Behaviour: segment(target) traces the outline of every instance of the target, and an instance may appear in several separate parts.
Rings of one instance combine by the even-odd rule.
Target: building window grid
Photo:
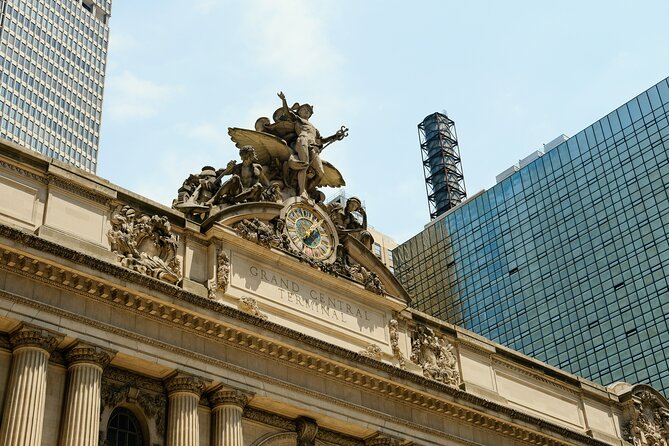
[[[606,125],[600,128],[601,134],[593,132],[585,132],[586,138],[594,140],[597,144],[602,146],[591,150],[586,144],[582,149],[581,156],[601,167],[596,167],[597,171],[596,176],[602,173],[601,169],[606,169],[605,173],[610,175],[613,171],[615,164],[619,163],[628,162],[633,158],[629,149],[635,149],[634,144],[638,148],[642,148],[643,160],[636,163],[638,168],[644,169],[641,174],[651,176],[650,173],[656,170],[655,183],[649,179],[646,185],[641,185],[641,188],[648,187],[645,192],[634,194],[635,197],[638,201],[645,193],[654,193],[653,186],[654,184],[656,189],[662,190],[667,185],[660,182],[660,178],[667,178],[667,175],[660,175],[659,165],[667,165],[666,155],[658,158],[658,150],[653,150],[650,144],[644,142],[653,138],[653,136],[667,127],[666,120],[664,116],[649,126],[645,120],[647,115],[638,116],[637,113],[635,121],[628,125],[638,126],[641,120],[649,130],[648,136],[642,135],[641,139],[633,144],[628,144],[625,141],[626,150],[622,151],[620,155],[612,157],[596,153],[603,150],[603,145],[610,144],[619,137],[620,132],[616,133],[600,142],[596,140],[608,135],[608,131],[616,124],[611,124],[611,116],[605,117],[609,120]],[[608,215],[607,219],[613,220],[611,224],[605,224],[603,230],[590,239],[588,242],[591,246],[590,250],[594,250],[603,245],[606,240],[612,240],[617,242],[633,233],[639,230],[633,229],[636,224],[636,219],[635,215],[621,215],[621,206],[614,202],[612,207],[614,212]],[[474,263],[468,260],[469,252],[478,242],[474,237],[465,238],[465,243],[461,243],[458,239],[459,235],[456,231],[451,231],[451,239],[456,240],[453,244],[458,250],[458,256],[460,259],[459,263]],[[642,245],[637,247],[631,252],[613,250],[608,256],[612,258],[617,258],[618,263],[626,261],[627,258],[632,258],[634,261],[651,267],[651,263],[645,260],[639,261],[640,256],[644,256],[647,252],[649,248]],[[643,278],[634,285],[639,287],[647,294],[646,299],[652,299],[653,294],[657,297],[658,293],[662,292],[666,293],[666,285],[659,280],[652,280],[644,285]],[[567,261],[557,272],[558,277],[562,271],[568,276],[568,268],[577,264],[587,267],[597,263],[595,258],[587,254],[580,253],[578,256],[574,256],[571,263]],[[567,210],[567,216],[570,213],[580,213],[588,209],[588,206],[592,204],[587,202],[587,194],[580,194],[578,201],[571,203],[571,210]],[[656,225],[655,231],[659,229],[658,225],[662,217],[660,211],[653,211],[654,218],[648,215],[648,221],[650,226]],[[627,184],[628,179],[617,177],[614,174],[612,185],[620,190],[624,189]],[[485,213],[477,216],[482,223],[477,226],[480,227],[485,226],[486,219],[494,218],[493,213]],[[480,275],[476,284],[473,288],[479,290],[487,290],[492,287],[486,287],[480,280]],[[411,260],[405,259],[398,268],[398,274],[402,274],[403,270]],[[659,250],[650,257],[663,255],[667,255],[666,242],[665,243],[665,249]],[[537,224],[540,225],[550,218],[539,212],[536,216],[543,216]],[[603,290],[599,284],[602,280],[602,275],[598,275],[594,278],[594,282]],[[528,309],[515,307],[514,310],[517,316]],[[578,344],[573,339],[573,337],[565,336],[565,342]],[[562,166],[565,172],[571,169],[571,161]],[[645,208],[649,206],[652,208],[653,203],[651,202],[641,210],[637,207],[636,212],[647,212]],[[442,224],[448,230],[452,223],[445,221],[436,224]],[[535,201],[534,197],[541,197],[541,189],[537,194],[532,196],[531,202]],[[659,300],[655,299],[656,304],[651,307],[651,311],[655,310],[659,304]],[[610,376],[621,373],[618,369],[611,371]],[[618,333],[615,339],[620,339],[626,333]],[[653,235],[657,238],[662,236],[662,230]],[[609,277],[607,280],[609,285],[613,285],[613,279]],[[658,345],[665,347],[669,346],[669,341]],[[656,266],[662,264],[661,259],[654,262]],[[623,229],[617,231],[613,225],[618,225]],[[662,145],[662,150],[659,154],[665,153],[666,148]],[[529,190],[533,195],[536,191],[529,189],[525,189],[526,193]],[[658,344],[657,340],[650,343],[651,346]],[[472,306],[472,308],[479,310],[481,306]],[[584,162],[578,159],[573,163]],[[561,212],[560,218],[564,218],[564,213]],[[545,227],[542,234],[546,234],[547,231]],[[631,300],[637,298],[636,296],[630,296]],[[635,172],[635,176],[639,176],[640,172]],[[533,232],[528,235],[535,236],[537,235]],[[576,308],[582,311],[582,305]],[[635,222],[634,223],[625,225],[629,221]],[[639,104],[635,102],[637,107],[642,108]],[[450,218],[458,218],[451,214]],[[504,239],[503,234],[498,238]],[[663,236],[666,240],[666,231]],[[481,238],[486,237],[484,232]],[[661,285],[655,286],[659,281]],[[651,291],[646,293],[646,288]],[[630,105],[630,109],[636,108]],[[666,203],[666,195],[663,202]],[[563,258],[569,258],[563,254]],[[469,273],[470,271],[466,269],[464,271]],[[517,332],[514,326],[513,332]],[[517,198],[522,200],[521,195]],[[659,185],[655,184],[658,182],[662,183]],[[663,328],[666,330],[666,323]],[[570,178],[573,182],[574,177]],[[625,132],[624,128],[621,132]],[[530,196],[529,192],[526,196]],[[505,256],[506,253],[500,255]],[[497,314],[504,313],[503,311]],[[531,259],[535,261],[538,259]]]

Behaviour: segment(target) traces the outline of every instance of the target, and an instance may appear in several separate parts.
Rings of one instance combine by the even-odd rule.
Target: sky
[[[183,180],[206,165],[223,167],[239,153],[227,134],[227,127],[252,128],[257,118],[271,115],[280,104],[277,93],[283,90],[289,103],[310,103],[315,107],[311,122],[326,136],[344,125],[350,129],[349,137],[328,147],[321,155],[339,169],[346,181],[346,194],[360,197],[365,204],[370,225],[401,242],[416,234],[430,221],[416,124],[429,114],[443,110],[455,121],[468,196],[495,185],[495,176],[561,134],[572,135],[669,75],[668,1],[536,1],[255,0],[235,1],[221,0],[113,0],[99,157],[97,174],[122,187],[169,206]],[[326,194],[333,197],[339,190],[329,189]]]

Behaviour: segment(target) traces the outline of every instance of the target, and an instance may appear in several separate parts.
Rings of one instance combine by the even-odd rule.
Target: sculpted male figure
[[[247,201],[259,201],[264,187],[269,187],[269,182],[263,172],[261,164],[253,162],[257,160],[254,148],[249,145],[241,148],[239,152],[242,163],[238,163],[233,160],[228,163],[226,168],[218,171],[218,177],[220,178],[226,175],[232,175],[218,190],[207,203],[215,205],[224,202],[239,203]]]
[[[306,191],[315,188],[319,183],[324,174],[323,166],[320,157],[320,153],[326,145],[334,141],[343,139],[347,135],[344,127],[333,135],[325,138],[322,138],[319,132],[309,120],[313,113],[313,108],[310,104],[295,105],[292,110],[288,105],[284,94],[280,91],[278,95],[282,102],[283,114],[281,118],[292,122],[294,126],[294,134],[297,136],[294,144],[294,149],[300,162],[304,167],[300,168],[297,175],[298,185],[298,194],[307,197]],[[308,166],[312,168],[314,174],[307,185],[307,170]]]

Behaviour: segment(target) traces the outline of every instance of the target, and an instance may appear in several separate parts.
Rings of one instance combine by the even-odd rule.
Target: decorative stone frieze
[[[315,420],[307,417],[300,417],[295,420],[297,436],[297,446],[314,446],[315,444],[316,437],[318,433],[318,426]]]
[[[41,444],[46,396],[47,374],[48,361],[51,352],[64,337],[60,334],[25,324],[10,334],[10,342],[13,348],[13,355],[0,432],[0,443],[4,446],[28,446]]]
[[[626,414],[628,420],[623,430],[623,436],[630,442],[636,446],[666,446],[669,442],[669,408],[665,407],[661,400],[654,394],[648,390],[644,389],[634,393],[627,407]]]
[[[226,291],[230,280],[230,259],[224,250],[219,248],[217,251],[216,260],[216,269],[215,278],[208,280],[208,295],[210,299],[215,299],[217,290]]]
[[[110,218],[112,227],[107,234],[112,251],[116,253],[122,266],[138,272],[172,284],[179,284],[182,278],[181,265],[176,255],[178,243],[177,238],[172,232],[170,223],[165,216],[138,214],[131,206],[123,206],[116,209]]]
[[[424,377],[452,385],[457,386],[460,382],[460,378],[456,356],[453,352],[453,346],[444,339],[437,336],[431,328],[420,324],[416,329],[412,341],[412,346],[411,361],[422,367]]]

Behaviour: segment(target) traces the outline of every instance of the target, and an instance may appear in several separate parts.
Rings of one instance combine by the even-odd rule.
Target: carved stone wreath
[[[428,327],[419,324],[412,337],[412,344],[411,361],[422,367],[424,377],[451,385],[459,386],[460,380],[456,356],[453,351],[453,346],[444,339],[439,337]]]
[[[172,284],[179,284],[182,276],[180,263],[176,256],[177,248],[177,237],[172,233],[170,223],[165,216],[138,214],[131,206],[123,206],[116,209],[110,218],[112,227],[107,234],[112,251],[116,253],[122,266],[138,272]]]
[[[332,263],[315,260],[296,250],[292,247],[286,235],[282,231],[283,223],[278,217],[268,222],[264,222],[256,218],[241,220],[232,226],[241,237],[266,247],[279,249],[291,254],[315,268],[332,275],[346,277],[363,285],[367,290],[383,296],[386,291],[378,275],[352,260],[342,245],[337,248],[337,259]]]

